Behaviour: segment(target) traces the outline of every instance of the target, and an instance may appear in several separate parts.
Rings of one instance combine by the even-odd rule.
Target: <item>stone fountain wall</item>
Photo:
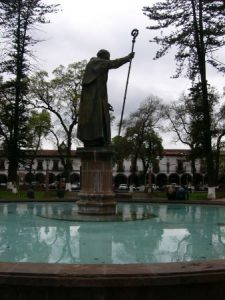
[[[79,201],[77,202],[78,208],[78,213],[83,214],[96,214],[100,215],[115,214],[116,210],[116,204],[115,195],[112,190],[112,159],[114,152],[110,149],[103,147],[91,147],[89,148],[78,148],[77,151],[78,156],[81,158],[81,190],[79,194]]]
[[[225,263],[223,259],[217,261],[180,263],[129,265],[80,265],[58,264],[4,263],[0,263],[0,300],[12,300],[38,300],[42,299],[49,300],[112,300],[138,300],[142,299],[157,300],[205,300],[209,299],[220,300],[225,300],[225,286],[224,282],[225,274]]]

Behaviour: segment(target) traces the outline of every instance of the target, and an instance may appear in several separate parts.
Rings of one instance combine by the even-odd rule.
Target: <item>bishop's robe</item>
[[[92,146],[105,146],[111,143],[111,139],[110,118],[108,102],[107,87],[108,71],[119,67],[128,62],[130,59],[129,55],[125,57],[113,60],[106,60],[101,58],[95,57],[91,58],[91,59],[87,65],[84,75],[82,85],[82,90],[80,104],[78,126],[77,137],[83,142],[85,147]]]

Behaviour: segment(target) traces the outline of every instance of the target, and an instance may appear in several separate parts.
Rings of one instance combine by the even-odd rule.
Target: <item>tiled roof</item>
[[[164,149],[163,152],[163,156],[185,156],[189,154],[190,152],[190,150],[186,149]],[[60,156],[58,150],[42,149],[44,150],[38,150],[37,155],[37,157],[58,157]],[[71,153],[72,153],[72,157],[76,157],[76,150],[72,150]],[[1,157],[1,152],[0,155]]]
[[[37,156],[42,157],[58,157],[60,156],[58,150],[46,150],[42,149],[44,150],[38,150]],[[76,156],[76,150],[72,150],[71,153],[73,157]]]
[[[164,149],[163,151],[163,155],[166,156],[185,156],[189,155],[190,151],[189,149]]]

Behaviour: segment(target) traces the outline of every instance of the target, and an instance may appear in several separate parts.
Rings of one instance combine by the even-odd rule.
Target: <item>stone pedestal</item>
[[[96,215],[109,215],[116,213],[116,204],[115,195],[112,190],[112,157],[114,153],[111,149],[103,147],[92,147],[88,148],[77,148],[77,154],[81,159],[81,190],[79,194],[79,201],[77,202],[79,214]]]

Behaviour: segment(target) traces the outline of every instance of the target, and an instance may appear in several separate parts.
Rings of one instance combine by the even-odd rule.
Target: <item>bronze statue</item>
[[[134,52],[131,52],[128,56],[110,61],[110,53],[106,50],[102,49],[97,53],[97,57],[91,58],[86,67],[83,79],[79,115],[77,137],[84,143],[84,147],[100,147],[109,145],[111,142],[110,117],[109,110],[112,110],[112,106],[108,103],[107,88],[108,70],[117,68],[130,61],[134,56]]]

